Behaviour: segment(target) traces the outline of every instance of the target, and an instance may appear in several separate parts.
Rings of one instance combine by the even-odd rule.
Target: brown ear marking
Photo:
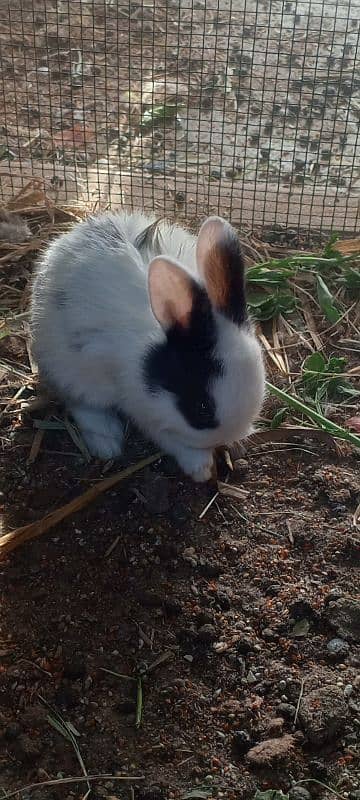
[[[192,313],[197,286],[194,280],[180,265],[168,258],[160,256],[153,259],[149,267],[148,279],[150,302],[154,315],[165,331],[175,326],[185,329],[189,327]]]
[[[239,239],[236,232],[228,222],[218,217],[210,217],[204,224],[200,231],[197,244],[197,260],[199,271],[205,282],[208,295],[213,306],[237,324],[242,324],[246,318],[246,307],[244,277],[244,266]]]

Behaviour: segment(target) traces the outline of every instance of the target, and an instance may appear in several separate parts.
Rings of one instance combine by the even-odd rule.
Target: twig
[[[329,791],[336,796],[341,800],[345,800],[345,797],[330,786],[316,779],[312,778],[308,778],[306,779],[302,779],[298,781],[293,785],[297,786],[306,783],[314,783]]]
[[[100,667],[100,670],[113,676],[119,678],[132,682],[133,682],[137,681],[135,677],[130,676],[116,672],[109,669]]]
[[[360,504],[359,504],[354,512],[352,521],[353,527],[357,527],[358,522],[360,517]]]
[[[293,726],[294,730],[296,728],[299,711],[304,691],[305,679],[301,679],[301,684],[299,696],[296,709]]]
[[[74,734],[78,735],[75,729],[67,722],[63,718],[58,711],[51,706],[40,694],[39,698],[44,705],[48,708],[52,715],[48,714],[47,719],[50,725],[68,741],[70,742],[73,748],[82,772],[86,779],[89,777],[81,753],[79,746]],[[90,783],[87,781],[88,790],[82,800],[86,800],[91,790]]]
[[[153,455],[140,461],[113,475],[100,481],[74,500],[51,512],[41,519],[33,523],[20,527],[0,538],[0,558],[5,556],[24,542],[40,536],[71,515],[82,509],[95,500],[99,495],[112,488],[123,480],[148,466],[158,460],[163,453],[158,452]]]
[[[140,674],[137,679],[137,692],[136,709],[136,713],[135,726],[138,730],[140,728],[142,719],[143,701],[143,690],[142,677]]]
[[[145,780],[145,776],[115,776],[111,774],[97,774],[99,775],[80,776],[76,777],[53,779],[41,782],[29,784],[3,796],[2,800],[9,800],[24,792],[28,792],[34,789],[46,786],[56,786],[87,782],[93,782],[98,780],[125,781],[140,781]]]
[[[217,491],[210,500],[202,511],[199,516],[199,520],[203,519],[207,512],[213,504],[218,497],[220,493]]]
[[[110,545],[106,551],[104,555],[104,558],[108,558],[117,546],[120,540],[120,536],[117,536],[114,540]]]

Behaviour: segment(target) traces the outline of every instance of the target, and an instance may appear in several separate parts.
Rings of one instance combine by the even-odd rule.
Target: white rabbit
[[[118,412],[123,412],[168,453],[174,456],[183,470],[196,481],[205,481],[211,477],[214,447],[240,440],[249,434],[263,403],[265,380],[262,352],[247,315],[244,282],[244,268],[238,236],[227,221],[211,216],[202,226],[197,239],[181,228],[138,213],[103,213],[89,218],[52,242],[39,262],[33,287],[31,307],[33,350],[41,374],[63,399],[80,430],[91,453],[103,459],[116,458],[122,451],[123,431]]]

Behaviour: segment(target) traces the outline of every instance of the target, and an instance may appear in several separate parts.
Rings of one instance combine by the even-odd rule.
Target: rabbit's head
[[[178,263],[164,256],[155,257],[149,267],[149,293],[152,310],[165,335],[162,342],[151,346],[145,357],[144,372],[147,388],[158,405],[163,427],[190,447],[211,448],[240,440],[251,432],[252,424],[258,415],[264,398],[265,376],[261,349],[247,315],[245,291],[244,267],[239,240],[235,231],[227,221],[212,216],[203,224],[197,240],[196,257],[199,280]]]

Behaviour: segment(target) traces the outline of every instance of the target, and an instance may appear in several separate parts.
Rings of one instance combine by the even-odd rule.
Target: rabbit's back
[[[62,395],[89,393],[92,386],[98,402],[111,402],[115,373],[120,379],[125,373],[128,386],[137,365],[141,363],[141,355],[149,342],[163,335],[150,309],[147,287],[147,268],[152,257],[164,252],[177,258],[184,257],[194,264],[195,240],[183,230],[142,214],[106,213],[89,218],[52,242],[39,262],[33,286],[31,309],[33,352],[41,373]],[[123,386],[117,385],[116,392],[121,394]]]

